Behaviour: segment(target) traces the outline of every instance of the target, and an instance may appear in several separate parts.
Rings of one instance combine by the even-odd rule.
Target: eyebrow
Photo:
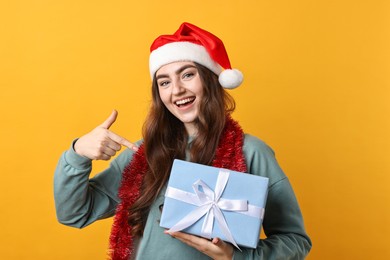
[[[196,68],[196,66],[189,64],[187,65],[185,65],[181,67],[177,70],[175,72],[176,75],[179,75],[180,74],[185,70],[189,68]],[[160,79],[161,78],[166,78],[170,76],[167,74],[161,74],[156,76],[156,80]]]

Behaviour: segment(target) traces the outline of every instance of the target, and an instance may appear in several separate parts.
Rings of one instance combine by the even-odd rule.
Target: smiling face
[[[156,79],[161,100],[170,112],[183,123],[189,135],[196,135],[197,131],[195,122],[199,115],[200,107],[200,102],[203,97],[203,85],[197,68],[193,62],[179,61],[181,62],[175,62],[162,66],[156,73]]]

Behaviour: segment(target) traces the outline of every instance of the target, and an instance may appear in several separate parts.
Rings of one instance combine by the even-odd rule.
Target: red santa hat
[[[172,35],[161,35],[154,41],[150,48],[149,66],[151,78],[153,78],[157,70],[163,66],[172,62],[181,61],[192,61],[201,64],[209,69],[219,76],[219,81],[223,88],[232,89],[237,87],[243,82],[243,75],[238,69],[232,69],[226,50],[222,41],[216,36],[196,26],[189,23],[183,23],[177,31]]]

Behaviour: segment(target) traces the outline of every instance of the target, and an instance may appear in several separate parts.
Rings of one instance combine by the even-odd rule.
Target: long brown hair
[[[188,135],[182,122],[169,112],[163,103],[160,97],[156,78],[154,77],[152,85],[152,101],[150,110],[143,127],[143,135],[145,151],[145,155],[148,165],[148,171],[145,175],[141,189],[141,195],[129,210],[129,223],[133,228],[133,236],[142,236],[148,214],[150,207],[157,197],[163,187],[168,180],[173,160],[176,159],[185,159],[188,142]],[[207,165],[211,165],[222,132],[224,128],[227,114],[233,112],[235,108],[235,104],[234,100],[222,87],[218,81],[218,76],[202,65],[195,63],[204,89],[204,93],[200,105],[200,112],[196,122],[198,133],[191,145],[190,150],[190,161]]]

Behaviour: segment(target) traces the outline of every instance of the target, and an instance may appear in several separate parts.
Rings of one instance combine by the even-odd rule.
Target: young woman
[[[224,88],[234,88],[242,83],[242,74],[237,70],[231,68],[228,56],[221,40],[214,35],[189,23],[183,23],[173,35],[163,35],[158,37],[151,46],[150,65],[150,73],[153,80],[152,87],[152,104],[143,129],[143,139],[134,144],[108,130],[118,116],[116,111],[102,124],[87,134],[74,141],[70,149],[63,154],[56,169],[54,181],[54,191],[58,221],[66,225],[82,228],[100,219],[115,216],[110,239],[110,256],[114,259],[302,259],[310,252],[311,242],[305,231],[299,206],[289,182],[287,178],[278,165],[273,152],[268,146],[256,137],[243,133],[239,125],[230,116],[235,107],[234,101]],[[269,178],[269,190],[263,225],[264,232],[267,238],[260,240],[256,249],[243,248],[240,252],[230,244],[218,238],[210,240],[181,232],[168,232],[159,226],[164,199],[164,195],[173,160],[176,158],[253,174]],[[122,145],[129,147],[113,160],[108,168],[93,178],[88,178],[92,168],[92,160],[108,160],[120,150]]]

